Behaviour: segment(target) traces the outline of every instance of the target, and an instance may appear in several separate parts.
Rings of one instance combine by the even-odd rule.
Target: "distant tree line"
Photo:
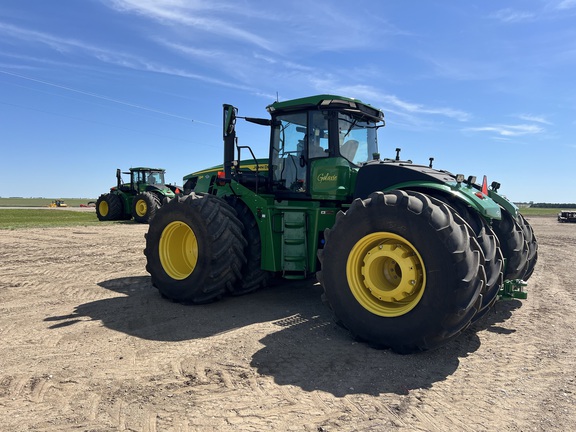
[[[532,208],[576,208],[576,203],[533,203],[529,206]]]

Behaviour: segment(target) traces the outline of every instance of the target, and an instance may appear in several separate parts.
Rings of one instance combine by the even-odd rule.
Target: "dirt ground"
[[[0,431],[267,431],[572,431],[576,425],[576,304],[574,281],[576,277],[576,224],[560,224],[553,218],[531,217],[530,221],[539,241],[539,261],[528,286],[529,300],[500,302],[489,315],[448,345],[424,354],[402,356],[352,341],[347,332],[334,324],[320,297],[321,289],[313,280],[276,286],[246,296],[230,298],[205,306],[184,306],[163,299],[151,285],[143,253],[147,226],[129,223],[81,227],[0,231]]]

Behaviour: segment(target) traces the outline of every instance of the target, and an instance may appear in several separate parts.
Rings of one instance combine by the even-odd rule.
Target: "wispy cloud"
[[[314,2],[304,1],[284,2],[281,8],[265,7],[267,2],[242,2],[221,0],[212,2],[202,1],[167,0],[102,0],[104,4],[121,13],[137,15],[156,22],[173,31],[176,37],[199,35],[210,35],[212,44],[227,42],[229,47],[239,47],[241,43],[272,53],[287,55],[296,52],[342,51],[350,49],[373,50],[375,45],[366,45],[367,40],[379,40],[378,47],[391,42],[393,36],[406,36],[407,33],[385,19],[361,8],[356,9],[354,13],[359,16],[355,19],[350,19],[350,11],[334,7],[331,2]]]
[[[234,12],[239,10],[224,2],[186,1],[178,0],[111,0],[107,2],[115,9],[122,12],[131,12],[157,21],[167,25],[182,25],[192,29],[197,29],[211,34],[225,37],[231,39],[241,40],[267,50],[273,50],[273,46],[269,40],[234,24],[232,20],[224,20],[218,16],[212,16],[211,12]]]
[[[381,90],[365,85],[342,86],[334,83],[317,81],[316,83],[320,91],[335,91],[336,93],[348,95],[369,101],[374,101],[373,104],[378,104],[383,108],[385,112],[394,112],[401,115],[412,115],[410,116],[423,115],[438,116],[448,118],[462,122],[470,121],[471,116],[468,112],[448,107],[436,107],[404,100],[394,95],[383,93]]]
[[[492,18],[505,23],[515,23],[533,20],[536,16],[536,14],[532,12],[527,12],[514,10],[510,8],[506,8],[497,11],[489,16]]]
[[[544,132],[544,128],[537,125],[531,124],[508,125],[500,124],[495,125],[491,125],[479,127],[473,127],[464,129],[465,131],[476,132],[491,132],[503,137],[514,137],[518,136],[539,134]]]
[[[530,114],[521,114],[516,116],[517,117],[522,120],[548,125],[552,125],[552,123],[542,116],[538,116]]]
[[[29,43],[36,43],[45,45],[59,52],[64,52],[69,51],[73,46],[78,48],[86,46],[80,42],[74,39],[69,39],[57,37],[46,33],[28,29],[1,22],[0,23],[0,34],[3,34],[5,39],[13,40],[17,40]]]
[[[32,43],[45,45],[58,52],[74,52],[79,55],[97,60],[102,63],[129,69],[170,75],[193,79],[226,87],[254,91],[251,87],[230,80],[220,79],[205,74],[201,74],[180,68],[167,66],[163,63],[150,60],[120,51],[115,51],[89,44],[76,39],[62,38],[47,33],[30,30],[6,24],[0,22],[0,33],[8,34],[13,38]],[[209,55],[205,51],[203,55]]]
[[[569,9],[576,8],[576,0],[562,0],[556,6],[555,5],[556,9],[563,10]]]

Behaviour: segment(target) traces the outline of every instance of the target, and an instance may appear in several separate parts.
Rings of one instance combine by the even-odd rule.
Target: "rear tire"
[[[149,223],[154,217],[157,211],[161,205],[159,197],[155,194],[150,192],[144,192],[139,194],[134,197],[132,207],[132,215],[135,221],[141,223]]]
[[[523,232],[528,248],[528,253],[527,258],[528,262],[525,269],[522,279],[526,281],[530,278],[533,272],[538,259],[538,243],[534,234],[534,232],[531,226],[521,213],[519,214],[519,218],[518,222]]]
[[[254,291],[267,285],[271,273],[261,269],[261,262],[262,250],[260,234],[255,218],[247,206],[236,197],[230,197],[225,200],[236,212],[238,218],[243,226],[243,235],[246,241],[246,247],[244,251],[246,261],[241,271],[242,275],[239,281],[232,287],[231,295],[243,295]]]
[[[493,228],[499,239],[503,255],[506,260],[504,275],[505,280],[521,279],[524,275],[527,268],[528,260],[528,245],[525,239],[524,234],[522,229],[514,217],[505,209],[501,208],[502,220],[493,220]]]
[[[484,267],[486,275],[486,284],[481,291],[482,301],[479,310],[473,320],[476,321],[487,313],[497,300],[498,293],[503,283],[504,257],[496,234],[486,220],[475,211],[460,201],[451,200],[444,196],[438,196],[437,198],[449,205],[468,223],[476,235],[476,238],[484,254],[485,258]]]
[[[100,221],[105,221],[118,220],[122,218],[122,200],[118,195],[110,193],[101,194],[96,203],[96,212],[97,216]]]
[[[332,229],[325,230],[325,247],[319,253],[322,269],[317,275],[325,291],[325,297],[337,318],[353,335],[373,345],[387,347],[399,353],[411,353],[437,347],[458,334],[468,326],[478,310],[481,290],[486,280],[483,264],[484,256],[468,224],[451,208],[440,201],[421,193],[396,190],[388,193],[376,192],[364,200],[356,199],[346,213],[340,212]]]
[[[163,296],[176,301],[199,304],[215,300],[222,296],[227,290],[231,291],[233,286],[241,275],[240,271],[245,261],[243,251],[246,243],[242,235],[242,226],[233,209],[223,200],[212,195],[198,195],[192,194],[167,201],[159,210],[150,223],[144,253],[147,258],[146,270],[151,274],[152,283]]]

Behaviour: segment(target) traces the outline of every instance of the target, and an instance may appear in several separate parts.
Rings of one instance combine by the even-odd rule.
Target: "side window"
[[[328,120],[321,111],[311,112],[311,118],[310,129],[308,135],[308,156],[310,159],[329,156],[328,124]]]
[[[277,119],[279,122],[274,132],[274,139],[272,151],[273,171],[273,179],[283,188],[294,191],[303,191],[306,173],[304,161],[307,135],[307,119],[306,113],[297,113],[283,116]]]

